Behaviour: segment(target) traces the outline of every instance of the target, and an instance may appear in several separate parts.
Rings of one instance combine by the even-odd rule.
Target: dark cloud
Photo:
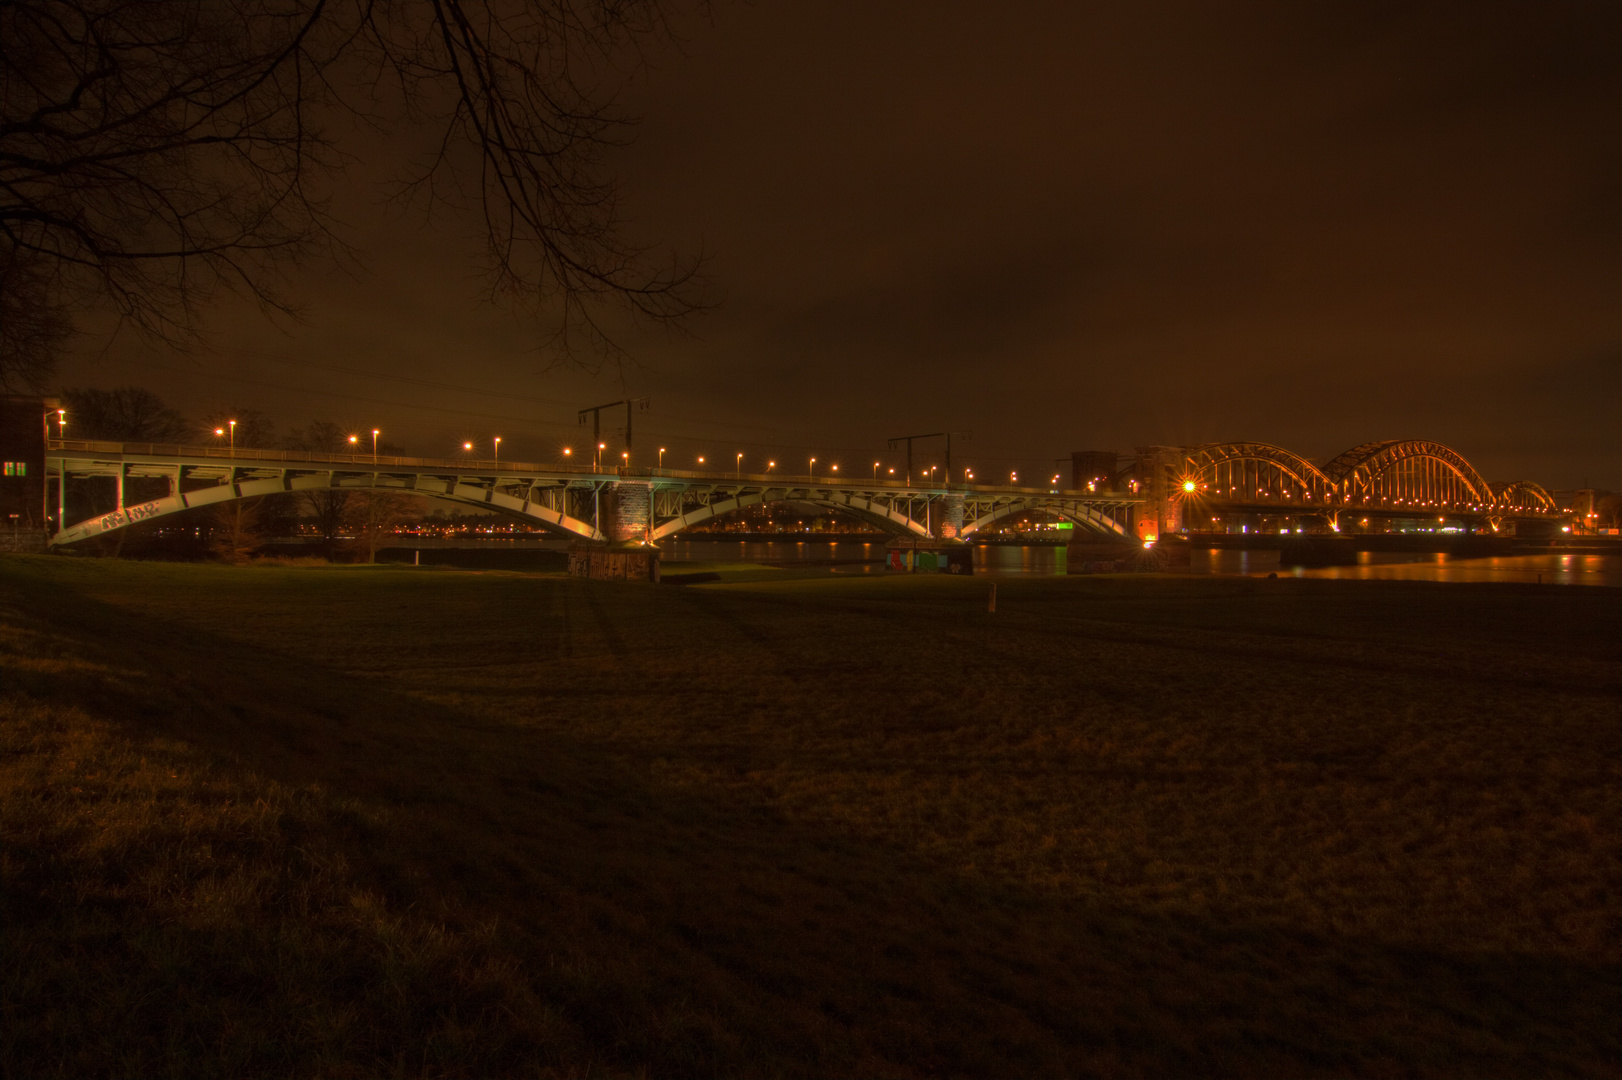
[[[368,266],[355,277],[312,270],[305,280],[307,323],[282,333],[247,312],[223,307],[216,333],[235,374],[294,389],[257,388],[290,423],[344,409],[385,420],[423,450],[524,417],[512,448],[539,453],[570,434],[573,410],[337,374],[287,362],[339,364],[543,399],[591,403],[631,390],[655,395],[649,435],[682,447],[866,454],[905,429],[974,428],[973,456],[1032,469],[1075,448],[1246,438],[1276,442],[1320,458],[1369,439],[1420,435],[1451,442],[1491,474],[1622,487],[1615,409],[1622,302],[1622,5],[1591,4],[805,4],[719,5],[634,79],[625,102],[645,117],[636,144],[618,158],[633,236],[687,250],[710,249],[722,304],[683,337],[623,329],[639,366],[598,377],[541,370],[538,331],[480,303],[476,254],[451,221],[423,231],[413,217],[375,206],[369,181],[397,167],[396,148],[371,146],[341,198]],[[191,408],[230,391],[205,356],[190,380],[173,378],[121,344],[107,360],[70,367],[71,382],[144,380]],[[460,417],[400,405],[467,409]]]

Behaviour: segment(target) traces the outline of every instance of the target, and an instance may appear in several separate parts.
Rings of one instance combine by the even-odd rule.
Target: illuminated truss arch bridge
[[[1319,513],[1334,526],[1341,513],[1348,510],[1390,517],[1453,516],[1492,520],[1551,517],[1562,513],[1549,493],[1532,481],[1490,483],[1458,452],[1440,443],[1423,440],[1391,440],[1363,444],[1342,453],[1321,467],[1286,449],[1262,443],[1244,442],[1213,443],[1168,451],[1153,448],[1152,484],[1181,505],[1181,517],[1193,520],[1199,512]]]
[[[1040,512],[1101,536],[1129,537],[1135,509],[1145,501],[1143,494],[937,483],[917,485],[893,481],[832,479],[828,476],[613,469],[500,461],[442,460],[353,453],[316,453],[51,439],[46,447],[46,494],[56,525],[51,544],[69,544],[196,508],[284,492],[335,491],[390,491],[428,496],[493,511],[564,536],[624,543],[655,542],[720,515],[746,507],[788,503],[843,511],[898,536],[948,540],[964,539],[1009,516]]]

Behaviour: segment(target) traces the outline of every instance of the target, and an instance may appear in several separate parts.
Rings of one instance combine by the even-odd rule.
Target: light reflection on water
[[[1322,567],[1280,567],[1278,551],[1211,549],[1192,552],[1191,571],[1198,573],[1261,575],[1270,573],[1303,578],[1414,580],[1449,582],[1507,582],[1622,586],[1622,556],[1552,552],[1481,557],[1461,557],[1440,553],[1359,552],[1357,565]]]
[[[1510,582],[1622,586],[1622,556],[1550,552],[1520,555],[1463,558],[1441,553],[1361,552],[1356,566],[1282,568],[1277,550],[1195,549],[1191,561],[1190,572],[1226,575],[1264,576],[1270,573],[1303,578],[1422,580],[1450,582]],[[842,541],[738,541],[670,538],[660,545],[666,562],[736,562],[823,565],[838,573],[884,574],[884,542]],[[974,550],[975,573],[1034,575],[1065,574],[1063,548],[1046,545],[977,545]],[[563,539],[493,538],[416,540],[411,546],[567,549],[573,541]]]

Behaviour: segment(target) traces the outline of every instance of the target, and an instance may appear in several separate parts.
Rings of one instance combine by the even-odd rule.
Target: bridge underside
[[[570,512],[582,491],[588,498],[597,484],[579,481],[543,486],[482,483],[473,478],[397,472],[309,472],[282,470],[271,476],[261,475],[268,470],[251,470],[255,475],[224,476],[216,484],[184,490],[184,484],[202,479],[193,471],[182,471],[178,477],[172,466],[168,474],[170,495],[120,507],[108,513],[90,517],[58,532],[52,543],[70,544],[135,524],[230,501],[278,494],[320,491],[359,492],[385,492],[429,496],[472,507],[500,512],[507,516],[563,534],[594,540],[603,538],[590,521]],[[125,480],[154,477],[154,471],[135,467],[119,478],[117,472],[94,469],[76,470],[69,466],[69,476],[115,476],[122,490]]]
[[[784,483],[767,476],[718,477],[680,473],[634,476],[588,470],[546,469],[503,463],[499,469],[411,459],[329,455],[331,460],[271,451],[237,451],[228,459],[215,449],[131,447],[121,444],[52,441],[46,479],[55,476],[59,521],[67,519],[70,485],[99,477],[115,484],[115,509],[86,517],[58,531],[51,543],[71,544],[136,524],[231,501],[287,493],[334,492],[385,492],[420,495],[495,512],[560,535],[595,541],[628,537],[623,521],[611,529],[621,489],[639,489],[647,495],[633,537],[655,542],[713,518],[752,506],[800,504],[846,513],[897,536],[965,537],[1013,514],[1044,512],[1101,534],[1124,536],[1134,499],[1094,498],[1068,493],[972,488],[914,488],[896,484]],[[161,481],[168,494],[143,500],[127,499],[126,495]]]

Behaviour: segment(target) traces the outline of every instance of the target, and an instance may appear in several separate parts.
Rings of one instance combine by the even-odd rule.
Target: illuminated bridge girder
[[[1057,517],[1100,536],[1122,538],[1130,536],[1130,513],[1134,502],[1113,502],[1107,499],[1068,499],[1052,494],[1013,494],[1003,497],[970,498],[965,500],[965,523],[962,529],[962,536],[968,536],[1017,514],[1040,513]]]
[[[1005,507],[991,521],[1018,508],[1044,510],[1090,527],[1121,533],[1123,512],[1142,500],[1118,495],[1094,498],[1083,493],[955,486],[919,487],[890,482],[787,482],[780,476],[705,474],[672,470],[651,474],[513,463],[455,461],[381,456],[51,440],[47,447],[47,481],[56,478],[59,507],[65,507],[64,478],[108,477],[117,479],[118,508],[68,525],[52,537],[52,544],[68,544],[191,509],[279,493],[322,490],[410,492],[495,511],[557,533],[592,540],[606,540],[596,522],[597,498],[619,483],[644,484],[650,488],[650,539],[658,540],[715,517],[747,506],[796,503],[843,511],[898,535],[929,536],[937,532],[946,508],[961,499],[966,519],[981,508]],[[124,498],[126,480],[163,478],[169,493],[159,498],[128,504]],[[962,535],[985,523],[977,519]]]
[[[1207,444],[1187,450],[1183,476],[1171,478],[1178,485],[1191,480],[1196,486],[1196,494],[1215,501],[1246,503],[1272,499],[1321,507],[1329,505],[1335,493],[1335,483],[1311,462],[1287,450],[1268,444],[1244,442]]]
[[[1194,500],[1250,513],[1286,510],[1297,513],[1311,508],[1331,517],[1342,508],[1398,514],[1479,514],[1485,516],[1557,513],[1557,507],[1545,491],[1530,481],[1491,486],[1460,453],[1442,444],[1424,440],[1389,440],[1362,444],[1339,455],[1321,469],[1287,450],[1261,443],[1209,443],[1186,452],[1185,475],[1176,480],[1195,482]]]
[[[1493,485],[1495,508],[1502,513],[1524,513],[1545,514],[1558,512],[1558,507],[1552,496],[1543,488],[1534,482],[1522,480]]]

